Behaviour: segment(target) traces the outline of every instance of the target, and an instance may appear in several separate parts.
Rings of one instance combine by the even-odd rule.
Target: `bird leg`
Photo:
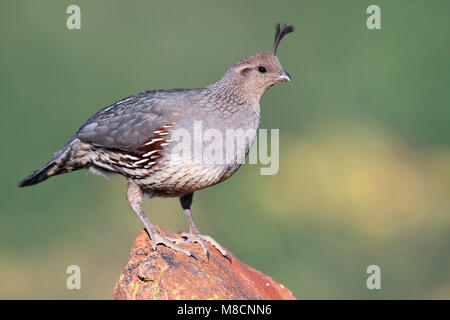
[[[175,244],[173,240],[161,234],[154,226],[145,214],[140,205],[142,199],[143,193],[140,187],[134,183],[130,182],[128,186],[127,196],[127,200],[129,204],[144,225],[152,241],[152,248],[155,252],[158,244],[162,244],[178,252],[184,252],[187,256],[191,256],[198,260],[195,254],[192,252]]]
[[[202,247],[208,259],[210,257],[208,245],[207,246],[206,241],[210,242],[222,255],[227,257],[231,259],[227,251],[216,241],[212,237],[205,235],[200,234],[193,220],[192,214],[190,208],[192,203],[193,197],[193,193],[191,193],[180,197],[180,202],[183,209],[186,215],[189,225],[189,233],[183,232],[179,234],[185,239],[179,239],[175,241],[178,243],[199,243]]]

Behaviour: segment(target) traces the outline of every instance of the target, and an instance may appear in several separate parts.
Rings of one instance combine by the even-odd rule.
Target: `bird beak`
[[[288,72],[284,71],[278,76],[278,78],[280,81],[281,82],[290,82],[292,81],[291,77]]]

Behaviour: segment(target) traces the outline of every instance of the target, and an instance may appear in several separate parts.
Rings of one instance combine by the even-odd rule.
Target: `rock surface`
[[[194,252],[200,260],[192,258],[161,245],[158,245],[157,250],[153,251],[151,247],[151,240],[143,229],[136,239],[130,253],[128,262],[118,280],[113,292],[113,299],[161,299],[165,300],[180,299],[270,299],[296,299],[287,288],[277,283],[270,277],[248,266],[240,261],[230,253],[231,261],[220,254],[215,248],[210,245],[210,260],[208,261],[200,245],[196,243],[182,245]],[[180,237],[179,235],[157,228],[164,234],[170,237]]]

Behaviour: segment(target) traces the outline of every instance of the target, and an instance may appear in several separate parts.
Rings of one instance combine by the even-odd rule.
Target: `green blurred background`
[[[285,285],[300,299],[450,298],[450,200],[449,59],[450,1],[160,1],[6,1],[0,4],[1,56],[0,62],[1,126],[0,298],[109,299],[118,276],[125,265],[131,245],[142,226],[125,201],[126,180],[118,177],[108,181],[83,171],[58,177],[32,188],[18,189],[17,182],[49,160],[87,118],[104,106],[133,93],[149,89],[204,86],[220,78],[228,66],[246,56],[272,48],[274,22],[289,22],[297,29],[281,43],[278,56],[283,66],[292,76],[294,82],[273,87],[262,98],[262,128],[280,128],[280,170],[275,176],[261,176],[257,165],[246,165],[228,182],[196,193],[193,210],[200,231],[211,235],[243,261]],[[155,199],[144,203],[144,210],[155,223],[173,231],[186,230],[188,226],[177,199]],[[382,31],[366,29],[366,7],[378,3],[382,14]],[[66,7],[72,3],[81,6],[82,30],[66,29]],[[67,265],[78,264],[82,272],[82,290],[66,290]],[[366,289],[366,267],[373,264],[381,266],[381,290]]]

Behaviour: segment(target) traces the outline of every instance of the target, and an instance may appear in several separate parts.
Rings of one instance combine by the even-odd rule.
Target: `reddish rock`
[[[270,299],[281,300],[295,298],[288,289],[268,276],[248,266],[240,261],[230,253],[231,261],[220,254],[214,247],[210,246],[210,260],[208,260],[199,244],[182,244],[187,248],[192,251],[198,256],[199,260],[192,258],[161,245],[158,245],[156,252],[151,249],[151,240],[143,229],[136,239],[130,253],[128,263],[119,278],[113,292],[113,299],[161,299],[165,300],[178,299]],[[179,235],[158,228],[162,233],[170,237],[180,237]]]

